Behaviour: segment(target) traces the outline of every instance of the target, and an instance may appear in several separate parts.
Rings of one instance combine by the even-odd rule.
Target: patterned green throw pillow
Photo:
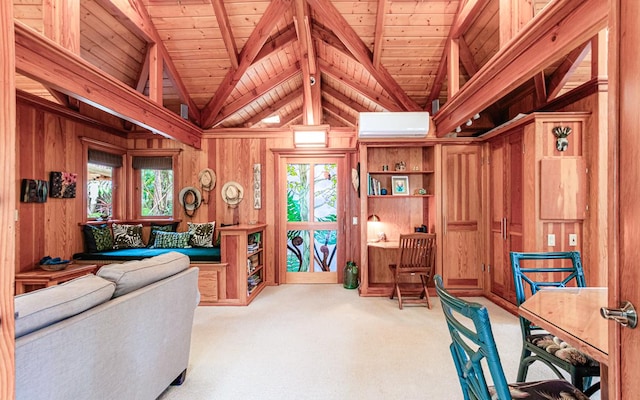
[[[155,242],[156,233],[157,231],[168,232],[176,232],[177,227],[178,223],[174,221],[174,223],[160,225],[152,224],[150,227],[150,234],[148,243],[148,247],[153,247]]]
[[[100,252],[113,249],[113,238],[111,229],[108,225],[104,224],[99,226],[85,225],[83,226],[83,230],[87,251],[91,253],[96,252]]]
[[[188,231],[191,235],[190,241],[190,245],[197,247],[213,247],[213,238],[215,226],[215,221],[207,223],[194,223],[188,222]]]
[[[155,241],[153,247],[156,248],[189,248],[189,240],[190,236],[191,236],[189,232],[170,232],[156,231]]]
[[[112,227],[114,239],[114,249],[136,248],[145,247],[142,237],[142,224],[134,225],[124,225],[113,223]]]

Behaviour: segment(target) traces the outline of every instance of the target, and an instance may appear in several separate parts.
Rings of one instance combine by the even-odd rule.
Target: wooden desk
[[[541,327],[564,340],[571,345],[589,355],[601,363],[606,365],[608,361],[608,321],[602,318],[600,314],[600,307],[607,305],[607,288],[586,287],[588,288],[554,288],[542,289],[525,301],[519,308],[519,314]]]
[[[394,241],[374,242],[367,243],[368,259],[366,283],[361,282],[360,295],[367,296],[390,296],[393,290],[394,277],[392,272],[389,268],[389,264],[393,264],[398,261],[399,247],[399,240]],[[422,290],[419,275],[414,276],[406,276],[401,278],[401,282],[405,284],[406,290],[410,293],[418,293]]]
[[[16,295],[21,294],[26,292],[26,286],[29,285],[41,286],[46,287],[53,286],[66,281],[95,272],[97,265],[87,265],[69,264],[64,270],[51,272],[40,269],[35,269],[30,271],[18,273],[15,275]]]

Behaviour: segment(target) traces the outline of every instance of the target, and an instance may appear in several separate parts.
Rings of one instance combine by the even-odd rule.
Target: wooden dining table
[[[526,318],[536,325],[559,337],[572,346],[591,356],[601,364],[601,399],[607,399],[607,367],[609,359],[608,330],[608,321],[600,316],[600,308],[607,305],[608,299],[608,291],[606,287],[586,287],[582,288],[545,288],[540,290],[521,304],[518,311],[520,315]]]

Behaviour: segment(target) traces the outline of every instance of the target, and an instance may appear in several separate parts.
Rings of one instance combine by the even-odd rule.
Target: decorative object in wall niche
[[[571,127],[564,127],[558,126],[551,129],[556,138],[556,147],[558,151],[564,151],[568,148],[569,142],[567,138],[571,133],[572,131]]]
[[[360,164],[358,161],[356,168],[352,168],[352,175],[351,180],[352,178],[352,184],[357,193],[358,197],[360,197]]]
[[[48,189],[48,182],[44,180],[24,179],[23,178],[21,188],[21,201],[27,203],[43,203],[47,201]]]
[[[50,174],[50,197],[55,198],[76,198],[76,191],[77,173],[59,172],[52,171]]]
[[[206,193],[206,199],[203,198],[202,201],[203,204],[208,204],[210,196],[210,191],[214,189],[216,184],[216,175],[214,171],[209,168],[205,168],[199,172],[198,177],[201,187],[202,191]]]
[[[244,196],[244,190],[242,186],[238,183],[233,181],[229,181],[222,186],[221,194],[223,201],[228,204],[229,207],[234,208],[241,202]]]
[[[253,205],[254,209],[261,209],[261,164],[258,163],[253,165]]]
[[[202,198],[201,193],[197,188],[193,187],[185,187],[180,191],[178,199],[184,210],[186,216],[191,217],[195,214],[195,212],[202,202]]]
[[[409,183],[408,176],[392,176],[392,195],[409,195]]]
[[[398,171],[402,171],[406,170],[406,163],[404,161],[400,161],[395,164],[395,170]]]

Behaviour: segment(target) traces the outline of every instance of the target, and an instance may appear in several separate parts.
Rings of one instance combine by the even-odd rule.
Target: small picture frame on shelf
[[[409,195],[409,181],[408,176],[391,176],[392,195]]]

